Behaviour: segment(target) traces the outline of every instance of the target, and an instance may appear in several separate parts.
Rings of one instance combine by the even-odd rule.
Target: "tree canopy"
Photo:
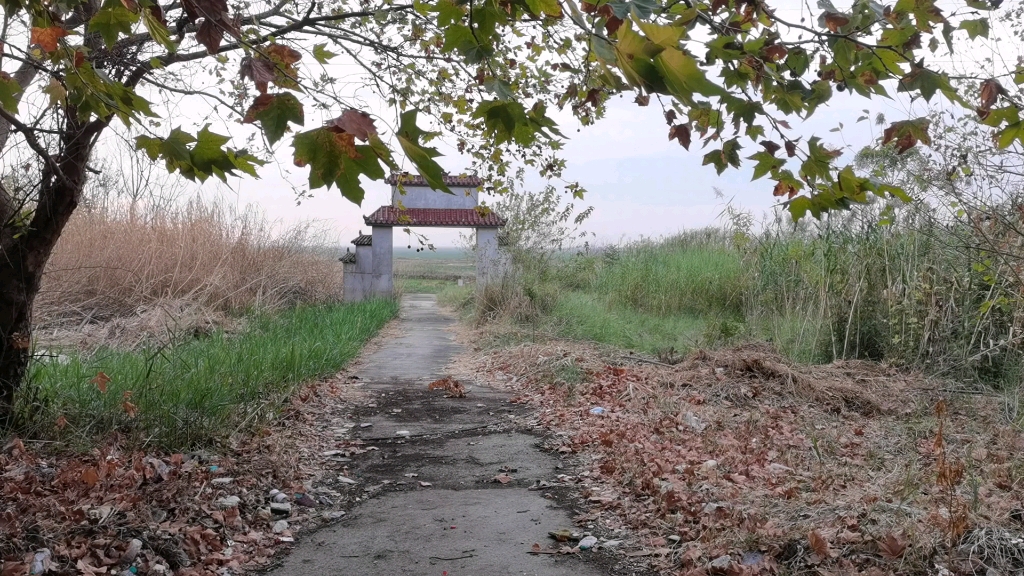
[[[231,5],[225,0],[184,0],[161,5],[153,0],[0,0],[4,13],[0,102],[0,147],[8,148],[8,125],[45,166],[43,177],[61,179],[73,132],[79,145],[92,142],[111,124],[153,160],[191,180],[251,174],[269,157],[267,150],[287,141],[296,165],[308,168],[310,188],[335,187],[355,203],[363,199],[362,178],[378,180],[399,167],[400,154],[436,188],[445,191],[433,138],[446,131],[497,191],[519,161],[550,177],[560,177],[566,163],[559,155],[562,138],[549,112],[554,107],[568,107],[585,125],[598,119],[609,96],[631,91],[641,107],[655,101],[663,108],[669,137],[688,149],[700,139],[704,163],[720,172],[750,163],[755,178],[768,178],[795,217],[863,202],[869,194],[906,196],[897,187],[856,175],[851,167],[837,167],[838,153],[816,136],[801,138],[791,123],[812,116],[842,91],[868,98],[904,91],[929,101],[940,97],[975,110],[1003,147],[1024,141],[1018,103],[997,77],[970,84],[970,103],[948,74],[925,63],[925,55],[989,34],[989,17],[998,0],[973,0],[948,15],[932,0],[897,0],[892,6],[860,0],[843,9],[821,0],[816,22],[788,21],[764,0],[451,0],[353,0],[252,2]],[[883,138],[903,150],[930,141],[927,117],[902,119],[887,126]],[[211,122],[192,134],[176,125],[166,102],[185,95],[204,105],[189,110]],[[353,82],[378,95],[393,114],[384,118],[346,93]],[[236,122],[259,126],[264,140],[238,146],[228,135]],[[1002,82],[1024,83],[1024,66],[1001,74]],[[338,62],[360,71],[340,75]]]

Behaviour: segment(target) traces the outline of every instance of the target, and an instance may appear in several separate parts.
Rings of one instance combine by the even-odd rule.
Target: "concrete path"
[[[623,572],[610,568],[617,562],[610,553],[595,551],[569,556],[528,554],[533,542],[549,545],[548,530],[573,527],[570,511],[555,503],[568,501],[571,489],[528,491],[535,480],[552,480],[558,473],[558,459],[536,448],[539,438],[517,423],[525,410],[507,403],[507,394],[465,382],[470,392],[465,399],[445,398],[442,392],[429,392],[426,385],[444,375],[445,367],[461,349],[447,329],[455,321],[439,311],[433,295],[407,295],[403,300],[399,326],[400,334],[364,359],[356,375],[363,380],[370,400],[353,414],[359,422],[373,424],[356,430],[378,449],[353,457],[350,472],[367,496],[338,523],[304,537],[280,567],[270,573],[275,576],[324,575],[397,575],[500,576],[504,575],[591,576]],[[491,480],[504,470],[515,479],[504,485]]]

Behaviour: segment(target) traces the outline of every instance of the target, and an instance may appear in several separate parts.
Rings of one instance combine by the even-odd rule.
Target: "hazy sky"
[[[728,170],[720,177],[711,166],[700,166],[704,153],[696,137],[689,152],[667,138],[667,128],[658,106],[638,107],[630,95],[610,101],[607,116],[594,126],[581,128],[568,112],[555,115],[569,141],[563,153],[569,164],[564,177],[580,182],[589,192],[580,205],[594,205],[595,211],[585,227],[603,243],[648,236],[660,236],[713,223],[724,207],[714,194],[715,186],[739,205],[760,214],[777,203],[771,194],[772,182],[766,178],[751,183],[751,169]],[[366,182],[367,196],[361,207],[348,202],[335,190],[318,190],[297,204],[293,187],[305,188],[307,171],[292,166],[287,137],[278,149],[279,163],[261,168],[261,180],[233,180],[229,186],[203,186],[204,197],[219,196],[238,206],[255,205],[283,224],[312,219],[321,221],[346,242],[365,227],[361,218],[390,200],[390,187],[383,183]],[[871,99],[837,92],[831,102],[819,109],[813,119],[802,124],[792,119],[793,137],[815,133],[831,145],[845,149],[840,162],[851,160],[855,152],[881,133],[869,122],[855,122],[864,109],[885,114],[889,121],[925,115],[929,111],[924,101],[913,102],[890,86],[891,99]],[[994,20],[991,39],[968,45],[964,36],[963,50],[953,57],[941,51],[928,57],[931,63],[963,70],[967,62],[977,63],[987,56],[1000,61],[992,69],[1005,69],[1005,61],[1020,51],[1010,40],[1006,29]],[[449,172],[458,173],[469,164],[453,147],[442,142],[438,146],[445,155],[438,160]],[[786,17],[797,20],[801,14],[815,19],[820,9],[800,9],[801,3],[791,0],[777,3]],[[459,230],[422,229],[436,245],[449,245],[458,237]],[[378,128],[393,120],[393,113],[383,109],[375,111],[371,101],[366,108],[379,114]],[[963,2],[944,2],[943,8],[949,15]],[[939,109],[950,105],[939,96],[930,103]],[[757,151],[746,147],[741,153],[744,158]],[[352,72],[342,64],[334,73]],[[829,132],[841,123],[845,126],[840,131]],[[537,188],[543,183],[531,180]],[[316,123],[310,118],[307,127]]]

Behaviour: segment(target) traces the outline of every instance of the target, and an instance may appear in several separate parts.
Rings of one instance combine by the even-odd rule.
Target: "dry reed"
[[[194,201],[175,209],[157,211],[103,208],[85,209],[73,216],[49,261],[35,306],[34,321],[39,328],[80,328],[91,322],[142,315],[146,311],[173,301],[173,309],[197,308],[211,315],[277,308],[298,303],[321,303],[339,298],[342,271],[325,234],[313,224],[297,225],[277,234],[274,223],[255,210],[237,212],[223,206]]]

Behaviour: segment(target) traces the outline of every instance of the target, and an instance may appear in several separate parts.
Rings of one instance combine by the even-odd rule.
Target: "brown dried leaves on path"
[[[582,343],[560,341],[485,352],[462,360],[455,374],[483,374],[491,383],[519,392],[518,400],[539,407],[541,421],[564,438],[559,452],[579,454],[590,466],[591,484],[583,493],[596,508],[585,520],[601,522],[606,528],[631,527],[651,549],[664,549],[666,538],[678,537],[680,543],[663,556],[653,555],[655,565],[668,574],[750,574],[823,570],[829,573],[888,573],[897,568],[931,569],[937,553],[943,554],[943,508],[935,497],[934,406],[942,384],[873,363],[851,361],[810,367],[792,365],[768,346],[752,345],[713,352],[697,352],[675,367],[631,360],[625,353]],[[1024,525],[1012,522],[1014,511],[1024,509],[1024,436],[1003,419],[1000,399],[980,396],[958,396],[948,399],[947,448],[969,462],[974,486],[963,486],[965,500],[972,502],[969,535],[985,528],[1021,535]],[[948,566],[954,573],[973,570],[982,555],[954,549]]]
[[[228,569],[232,574],[266,567],[274,555],[291,544],[293,532],[310,528],[334,518],[356,490],[332,481],[339,474],[349,474],[345,457],[375,449],[346,437],[347,411],[357,385],[343,374],[330,380],[308,386],[293,396],[283,416],[254,436],[235,438],[217,453],[201,451],[189,454],[122,451],[116,441],[85,455],[45,452],[46,445],[27,444],[15,438],[0,450],[0,569],[2,576],[27,575],[36,551],[45,547],[51,551],[49,574],[118,574],[123,567],[119,563],[134,537],[144,544],[133,564],[140,574],[174,574],[178,576],[212,576]],[[286,515],[270,515],[270,489],[280,489],[292,506]],[[286,531],[275,533],[272,526],[283,518],[289,525]]]

